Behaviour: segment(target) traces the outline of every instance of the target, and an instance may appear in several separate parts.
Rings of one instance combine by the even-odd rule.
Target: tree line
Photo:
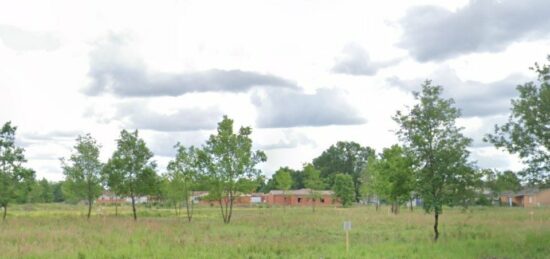
[[[337,142],[299,170],[281,166],[268,181],[256,166],[268,158],[263,151],[252,149],[251,127],[233,128],[233,120],[224,115],[216,130],[201,147],[187,147],[179,143],[175,144],[176,156],[169,163],[164,174],[160,175],[152,153],[137,131],[122,130],[117,141],[117,148],[106,164],[99,160],[100,146],[90,134],[78,136],[71,156],[61,160],[65,180],[61,183],[50,183],[45,180],[36,181],[34,170],[22,166],[26,162],[23,149],[15,145],[16,127],[6,122],[0,131],[0,204],[5,219],[9,202],[58,201],[69,199],[86,200],[89,219],[94,202],[105,189],[120,197],[128,197],[131,201],[133,217],[137,221],[136,198],[146,195],[159,197],[172,205],[178,214],[183,204],[189,221],[193,215],[192,192],[200,190],[208,191],[207,199],[217,202],[224,224],[231,221],[235,199],[241,194],[276,189],[286,192],[292,189],[310,188],[311,199],[319,199],[319,190],[332,189],[344,207],[371,197],[384,200],[391,205],[392,212],[397,214],[400,206],[413,199],[420,198],[425,211],[434,214],[434,240],[439,239],[438,222],[444,206],[466,206],[491,203],[483,191],[490,190],[492,200],[505,190],[518,190],[524,184],[550,187],[550,66],[536,64],[532,69],[538,76],[536,81],[517,86],[519,97],[512,100],[511,114],[507,123],[495,126],[495,131],[486,135],[483,140],[519,156],[526,165],[526,169],[516,173],[508,171],[504,172],[479,168],[469,159],[471,139],[464,136],[456,121],[461,115],[453,100],[442,97],[443,87],[428,81],[423,82],[420,92],[414,92],[415,105],[396,112],[392,118],[399,126],[396,134],[400,142],[379,152],[354,142]]]

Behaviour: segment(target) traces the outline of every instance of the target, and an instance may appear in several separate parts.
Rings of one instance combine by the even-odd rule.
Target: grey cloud
[[[460,79],[452,69],[446,67],[435,72],[431,77],[433,84],[444,86],[444,91],[443,95],[447,98],[453,98],[465,117],[470,117],[477,116],[481,117],[508,113],[511,106],[510,101],[517,96],[516,86],[530,80],[523,75],[515,74],[511,75],[503,79],[489,83],[469,80],[464,81]],[[408,91],[418,91],[423,81],[422,79],[406,80],[402,80],[396,77],[387,78],[388,83]]]
[[[411,8],[401,22],[404,31],[399,46],[406,48],[413,57],[420,61],[443,60],[464,54],[479,52],[497,52],[504,49],[513,42],[533,39],[546,38],[550,32],[550,20],[547,16],[550,12],[550,1],[544,0],[526,0],[522,1],[510,0],[479,0],[471,1],[465,6],[454,11],[450,11],[439,7],[426,6]]]
[[[360,46],[355,44],[348,44],[343,50],[341,54],[337,59],[332,71],[336,73],[354,75],[368,75],[366,76],[374,75],[381,69],[395,64],[399,62],[399,59],[382,62],[371,61],[369,54]]]
[[[316,142],[302,133],[298,133],[287,131],[284,132],[285,136],[281,139],[274,143],[263,143],[257,144],[256,148],[263,150],[267,150],[284,149],[294,148],[300,146],[316,146]]]
[[[480,168],[491,168],[499,170],[509,170],[512,165],[510,159],[502,155],[493,155],[495,154],[487,155],[482,152],[484,148],[471,148],[471,154],[470,158],[475,161],[477,161],[476,165]]]
[[[60,47],[60,42],[53,34],[45,32],[31,31],[22,29],[14,26],[8,25],[4,25],[0,24],[0,40],[8,47],[18,51],[27,51],[42,50],[51,51],[56,49]]]
[[[164,73],[151,71],[140,57],[128,50],[128,38],[124,36],[111,34],[109,37],[97,43],[90,55],[90,62],[88,75],[91,79],[91,83],[84,92],[89,95],[97,95],[107,92],[120,96],[132,97],[145,96],[177,96],[193,92],[223,91],[228,92],[245,92],[252,88],[261,86],[291,88],[297,88],[294,82],[272,75],[240,70],[227,70],[213,69],[204,71],[175,73]]]
[[[255,93],[252,97],[252,102],[257,108],[258,116],[256,122],[257,126],[261,128],[282,128],[307,126],[346,125],[353,125],[362,124],[367,121],[358,115],[356,109],[350,105],[342,92],[335,89],[320,89],[314,94],[308,94],[292,90],[272,90],[266,89],[265,96]]]
[[[216,128],[217,123],[223,115],[219,109],[215,108],[182,108],[173,113],[169,114],[160,113],[152,110],[142,103],[132,103],[130,104],[124,104],[119,107],[115,118],[120,119],[126,122],[126,126],[131,128],[144,129],[159,131],[188,131],[210,129]]]

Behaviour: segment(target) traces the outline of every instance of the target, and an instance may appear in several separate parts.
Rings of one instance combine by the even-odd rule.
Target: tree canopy
[[[455,125],[455,121],[460,117],[460,111],[454,105],[453,99],[445,99],[441,97],[443,87],[431,85],[431,81],[426,81],[422,86],[421,92],[415,92],[414,96],[417,102],[408,113],[397,112],[393,119],[401,126],[397,133],[405,148],[413,159],[416,173],[417,192],[423,201],[423,206],[426,212],[433,212],[435,217],[434,232],[436,241],[439,237],[438,226],[438,220],[445,204],[453,205],[464,189],[469,187],[471,177],[467,177],[471,172],[471,165],[468,160],[469,152],[467,148],[473,141],[461,134],[462,128]]]
[[[511,101],[512,107],[508,122],[502,125],[495,125],[494,133],[486,136],[485,140],[493,144],[498,148],[502,148],[513,154],[517,154],[524,162],[528,167],[520,173],[530,184],[542,184],[550,186],[550,66],[547,64],[541,66],[535,62],[535,66],[531,69],[537,73],[538,78],[537,83],[529,82],[522,85],[518,85],[516,89],[519,93],[519,97]],[[550,62],[550,55],[548,59]]]

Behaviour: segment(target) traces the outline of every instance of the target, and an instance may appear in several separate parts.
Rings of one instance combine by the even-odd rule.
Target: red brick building
[[[317,206],[318,205],[322,206],[333,205],[337,203],[334,197],[334,193],[331,191],[316,191],[320,196],[322,198],[315,200],[315,202],[311,197],[311,189],[300,189],[298,190],[289,190],[285,192],[281,190],[273,190],[269,192],[266,196],[266,203],[272,205],[305,206],[312,206],[314,201]]]
[[[500,197],[501,203],[509,206],[528,207],[533,207],[550,206],[550,189],[526,189],[519,192],[513,193],[511,192],[502,194]]]

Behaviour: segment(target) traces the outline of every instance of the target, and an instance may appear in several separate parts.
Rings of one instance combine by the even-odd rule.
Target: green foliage
[[[369,147],[363,147],[357,143],[353,142],[342,142],[340,141],[331,146],[318,157],[313,160],[313,165],[320,170],[321,178],[326,182],[328,186],[333,186],[335,179],[335,172],[339,172],[350,175],[353,179],[354,197],[360,198],[361,192],[361,174],[364,168],[366,167],[369,157],[374,155],[374,150]]]
[[[498,148],[505,148],[509,153],[518,154],[528,166],[525,170],[521,172],[523,177],[531,184],[544,184],[550,186],[550,65],[545,65],[541,66],[535,63],[533,70],[538,74],[538,84],[530,82],[517,86],[519,97],[512,100],[511,114],[507,123],[501,126],[495,125],[495,130],[494,134],[488,134],[485,140],[493,144]],[[550,55],[548,59],[550,62]]]
[[[519,179],[515,173],[511,171],[507,171],[501,172],[494,170],[487,169],[481,171],[481,173],[485,179],[484,183],[486,188],[488,188],[491,192],[492,199],[498,199],[501,193],[508,191],[516,192],[520,190],[522,186]]]
[[[177,212],[179,203],[184,202],[186,206],[188,221],[191,221],[193,212],[192,192],[197,187],[200,171],[200,163],[197,150],[194,146],[187,148],[179,143],[176,145],[177,153],[175,159],[169,162],[167,169],[168,171],[166,181],[166,191],[167,197],[175,206]]]
[[[349,174],[337,173],[336,172],[335,176],[333,188],[335,195],[340,201],[343,207],[351,207],[355,199],[354,183],[352,178]]]
[[[210,197],[219,201],[222,216],[224,223],[230,223],[234,200],[240,193],[250,191],[250,183],[256,181],[260,173],[255,167],[258,163],[266,161],[267,157],[263,151],[252,151],[252,141],[250,137],[252,131],[250,127],[241,127],[236,134],[233,129],[233,121],[226,116],[224,116],[222,121],[218,123],[217,134],[211,135],[203,149],[199,151],[198,155],[201,167],[203,171],[203,175],[208,183],[209,193]]]
[[[120,139],[117,140],[117,149],[113,154],[106,167],[108,169],[103,171],[104,177],[110,187],[116,192],[131,198],[133,211],[134,220],[137,220],[137,216],[135,202],[136,197],[153,194],[158,194],[159,186],[160,182],[155,172],[156,164],[151,161],[153,154],[146,145],[145,141],[138,136],[138,131],[130,132],[122,129]]]
[[[369,172],[371,177],[369,182],[366,183],[379,198],[385,198],[392,204],[393,212],[397,213],[398,206],[409,200],[414,189],[414,175],[412,158],[407,155],[401,147],[397,145],[393,145],[392,147],[384,149],[379,159],[372,159],[368,165],[367,171]]]
[[[469,153],[467,147],[471,144],[471,139],[464,137],[460,128],[455,125],[455,121],[460,115],[459,110],[453,107],[454,101],[450,99],[443,99],[441,95],[443,88],[439,86],[433,86],[429,80],[422,85],[422,91],[413,93],[418,102],[408,114],[404,114],[399,110],[393,119],[401,126],[397,133],[415,163],[417,193],[423,199],[423,206],[426,212],[434,212],[436,222],[434,228],[436,241],[438,237],[437,225],[439,217],[445,204],[455,204],[457,200],[464,200],[462,191],[471,189],[473,176],[471,166],[468,162]]]
[[[315,206],[316,202],[322,198],[322,194],[318,191],[324,189],[325,185],[320,176],[320,171],[315,168],[312,164],[305,164],[303,170],[305,187],[310,189],[309,197],[313,200],[312,205],[313,210],[315,211]]]
[[[15,146],[15,133],[17,128],[11,125],[11,122],[6,122],[0,130],[0,207],[4,207],[4,212],[2,217],[5,221],[8,204],[14,201],[21,200],[30,192],[30,188],[35,180],[35,172],[29,169],[23,168],[22,164],[26,161],[23,154],[24,150],[22,148]]]
[[[274,175],[273,178],[275,182],[275,187],[280,190],[287,191],[291,188],[292,184],[292,178],[289,171],[285,170],[284,168],[280,168]]]
[[[63,172],[65,176],[65,180],[66,190],[73,194],[73,197],[86,200],[89,205],[88,218],[90,217],[93,203],[101,194],[102,190],[101,183],[101,172],[103,165],[99,160],[100,145],[92,138],[90,134],[76,137],[77,144],[74,147],[74,152],[66,162],[63,158],[61,161],[63,166]],[[46,181],[42,191],[48,193],[51,191],[43,189],[48,186],[47,181]]]

